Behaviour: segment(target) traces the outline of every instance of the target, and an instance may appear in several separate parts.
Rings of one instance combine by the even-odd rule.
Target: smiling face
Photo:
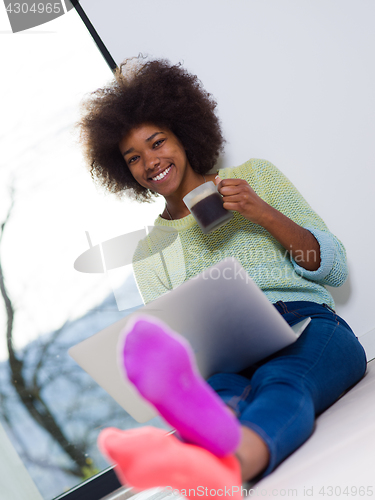
[[[189,163],[184,149],[180,141],[169,129],[151,124],[143,124],[131,130],[119,143],[119,147],[127,165],[135,180],[142,186],[167,198],[174,197],[181,198],[196,186],[200,175],[193,171]]]

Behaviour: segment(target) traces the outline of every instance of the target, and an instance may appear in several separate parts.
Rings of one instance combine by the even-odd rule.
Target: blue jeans
[[[256,432],[267,444],[270,454],[270,462],[262,477],[268,474],[284,459],[304,443],[313,432],[315,416],[329,407],[348,389],[362,378],[366,370],[366,358],[363,348],[346,322],[327,306],[311,302],[278,302],[274,305],[291,326],[306,317],[311,317],[311,322],[296,342],[257,364],[238,374],[224,373],[214,374],[207,382],[236,413],[240,423]]]

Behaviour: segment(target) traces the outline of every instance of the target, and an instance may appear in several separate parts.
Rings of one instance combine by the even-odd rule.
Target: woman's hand
[[[226,179],[222,180],[219,176],[216,176],[215,181],[218,191],[223,196],[223,205],[225,209],[239,212],[243,216],[250,221],[257,224],[263,225],[262,223],[273,208],[260,198],[248,183],[248,182],[242,179]]]

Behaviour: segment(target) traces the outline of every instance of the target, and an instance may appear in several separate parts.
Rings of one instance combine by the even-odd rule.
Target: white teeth
[[[158,181],[164,178],[170,170],[172,168],[170,167],[169,167],[162,172],[156,176],[151,178],[153,179],[151,180]]]

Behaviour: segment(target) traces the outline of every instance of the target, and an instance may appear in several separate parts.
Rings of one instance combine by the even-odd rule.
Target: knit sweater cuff
[[[294,267],[295,271],[303,277],[313,281],[321,281],[329,274],[333,267],[336,252],[335,247],[330,234],[324,231],[315,228],[307,227],[304,228],[308,230],[314,235],[320,246],[320,265],[318,269],[314,271],[307,270],[296,263],[291,256],[291,261]]]

